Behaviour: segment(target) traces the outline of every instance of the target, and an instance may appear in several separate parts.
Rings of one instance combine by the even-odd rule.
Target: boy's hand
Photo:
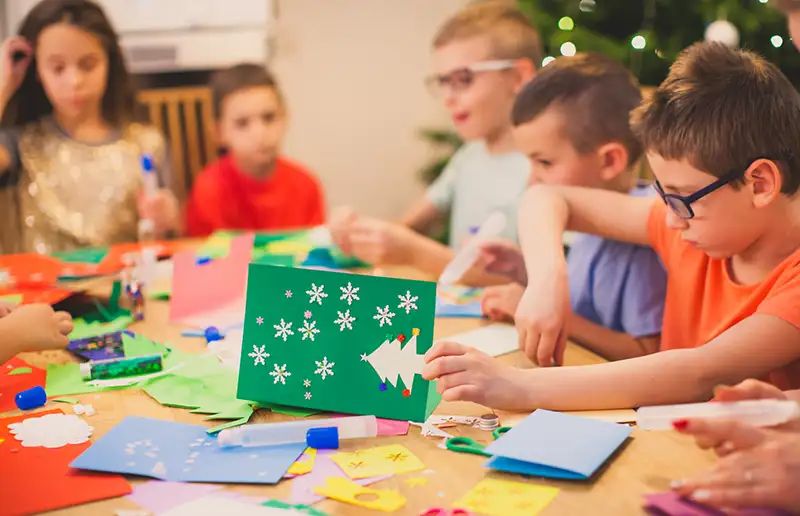
[[[0,318],[2,318],[10,314],[16,307],[16,305],[10,303],[5,301],[0,300]]]
[[[344,254],[352,256],[351,246],[349,240],[349,233],[352,223],[358,219],[358,215],[348,206],[335,209],[332,214],[328,227],[334,243]]]
[[[170,190],[162,188],[158,190],[154,196],[148,197],[142,194],[138,199],[138,210],[140,219],[148,219],[153,221],[155,234],[162,237],[171,231],[175,231],[179,226],[179,220],[180,216],[179,211],[178,202],[174,195]]]
[[[348,232],[349,250],[352,255],[371,265],[407,265],[413,262],[413,245],[416,235],[411,229],[398,224],[371,218],[361,217],[350,224]]]
[[[67,312],[55,312],[50,305],[42,304],[22,305],[11,312],[7,317],[3,318],[4,328],[8,328],[9,334],[7,338],[15,343],[21,351],[27,352],[66,348],[69,343],[68,335],[73,329],[72,317]]]
[[[451,342],[439,342],[425,354],[426,365],[421,375],[427,380],[437,380],[437,389],[445,401],[469,401],[496,409],[518,410],[531,408],[524,386],[524,371],[505,365],[483,353],[472,348],[467,348]]]
[[[478,246],[484,268],[488,273],[505,276],[522,285],[526,285],[528,280],[524,259],[520,248],[514,244],[510,242],[499,240],[481,242]]]
[[[566,323],[571,312],[568,280],[565,273],[549,273],[540,275],[535,281],[531,281],[521,299],[515,315],[516,326],[519,334],[519,347],[529,359],[540,366],[555,366],[562,364],[568,334]]]
[[[517,308],[524,293],[525,289],[522,285],[515,283],[505,285],[488,287],[484,292],[481,303],[482,313],[494,321],[513,322]]]

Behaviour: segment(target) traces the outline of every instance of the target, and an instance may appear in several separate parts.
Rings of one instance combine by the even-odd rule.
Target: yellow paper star
[[[405,483],[411,487],[425,486],[428,482],[428,479],[423,477],[412,477],[404,480]]]

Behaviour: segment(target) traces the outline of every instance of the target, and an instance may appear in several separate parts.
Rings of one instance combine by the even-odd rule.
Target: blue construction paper
[[[483,318],[481,303],[480,301],[476,301],[464,304],[459,304],[451,303],[437,295],[435,314],[438,317],[453,317],[476,318]]]
[[[305,443],[276,446],[220,449],[215,436],[208,435],[204,426],[133,416],[128,416],[120,423],[114,427],[71,463],[72,468],[105,472],[146,476],[170,481],[189,482],[270,484],[279,482],[291,465],[306,449]]]
[[[502,471],[542,477],[565,479],[589,479],[625,441],[633,430],[629,426],[539,409],[488,446],[486,452],[494,456],[485,465],[490,468]]]

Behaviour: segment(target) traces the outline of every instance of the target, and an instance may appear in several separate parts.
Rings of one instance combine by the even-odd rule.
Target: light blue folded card
[[[588,480],[626,440],[632,431],[629,426],[539,409],[488,446],[486,452],[493,456],[485,465],[490,468],[501,471],[533,476],[562,479]]]

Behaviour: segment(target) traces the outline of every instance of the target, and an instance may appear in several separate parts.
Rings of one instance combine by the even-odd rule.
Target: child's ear
[[[517,93],[529,82],[536,76],[536,66],[530,59],[524,58],[515,60],[514,68],[517,74],[518,82],[516,85],[516,91]]]
[[[756,208],[762,208],[772,203],[781,193],[783,179],[779,167],[774,161],[763,159],[754,163],[745,175],[745,179],[750,190],[753,196],[753,203]]]
[[[618,142],[611,142],[600,146],[597,150],[597,154],[600,160],[601,166],[601,179],[604,181],[610,181],[614,179],[624,172],[628,167],[629,154],[625,146]]]

